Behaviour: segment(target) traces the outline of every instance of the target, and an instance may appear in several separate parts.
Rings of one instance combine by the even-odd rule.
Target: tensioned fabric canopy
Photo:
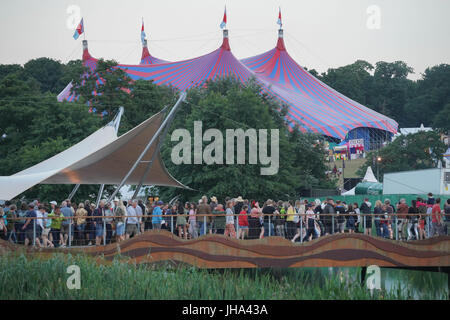
[[[165,115],[161,111],[118,138],[114,126],[110,124],[98,130],[77,144],[53,157],[11,176],[0,176],[0,200],[10,200],[38,183],[49,184],[119,184],[138,158],[163,121]],[[187,188],[168,173],[158,152],[151,168],[143,184]],[[149,149],[140,163],[127,180],[128,184],[139,184],[141,178],[145,173],[148,163],[156,150],[156,143]]]
[[[151,57],[146,46],[144,46],[140,65],[131,65],[119,64],[118,68],[124,70],[131,79],[136,80],[143,79],[150,80],[159,85],[170,85],[183,91],[195,86],[202,86],[209,80],[222,77],[233,76],[243,83],[252,78],[262,85],[262,90],[288,106],[288,112],[286,119],[291,129],[297,125],[302,132],[310,132],[344,140],[349,131],[361,127],[379,129],[393,134],[397,132],[398,124],[393,120],[346,97],[317,79],[294,61],[286,50],[283,38],[283,32],[280,28],[276,47],[262,54],[241,60],[237,59],[230,50],[228,35],[228,30],[224,30],[224,36],[222,44],[218,49],[208,54],[196,58],[175,62],[163,62],[159,59]],[[97,60],[91,57],[86,46],[83,55],[83,60],[86,66],[95,68]],[[70,93],[70,88],[66,88],[58,97],[59,101],[66,100],[71,101],[75,98]],[[103,79],[97,79],[99,84]]]

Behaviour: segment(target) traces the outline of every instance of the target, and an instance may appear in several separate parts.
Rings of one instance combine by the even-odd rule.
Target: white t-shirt
[[[226,224],[233,224],[234,226],[234,219],[233,210],[231,208],[227,208],[226,211]]]
[[[127,224],[138,224],[139,222],[139,218],[135,216],[139,215],[138,214],[137,210],[132,206],[129,206],[127,209]]]
[[[44,217],[43,213],[39,210],[37,212],[36,210],[36,215],[38,219],[36,219],[36,224],[42,228],[43,230],[44,226],[42,217],[43,218]]]

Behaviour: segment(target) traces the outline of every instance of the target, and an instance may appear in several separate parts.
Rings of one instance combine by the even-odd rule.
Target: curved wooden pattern
[[[294,244],[288,240],[278,237],[271,237],[259,240],[240,240],[227,238],[221,235],[206,235],[194,240],[183,240],[164,230],[151,230],[132,239],[106,246],[57,249],[40,249],[26,248],[0,241],[0,252],[22,250],[29,254],[45,257],[54,252],[73,253],[83,253],[97,258],[104,257],[105,261],[110,261],[119,254],[123,257],[128,257],[130,262],[150,264],[168,261],[192,265],[202,268],[249,268],[272,267],[318,267],[363,266],[376,265],[380,266],[415,267],[424,266],[429,267],[450,266],[450,236],[443,236],[416,242],[403,242],[388,240],[360,234],[338,234],[322,237],[313,241],[301,244]]]

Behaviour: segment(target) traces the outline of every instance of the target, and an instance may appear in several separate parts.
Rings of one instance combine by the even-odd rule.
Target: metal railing
[[[340,233],[335,221],[337,217],[353,217],[355,225],[359,221],[362,225],[363,232],[377,230],[382,224],[383,231],[383,235],[377,234],[377,236],[382,236],[386,237],[386,228],[391,228],[388,232],[388,237],[399,241],[399,226],[400,222],[403,229],[405,223],[411,228],[422,219],[427,221],[428,232],[425,238],[430,238],[431,229],[430,231],[432,214],[419,213],[415,214],[402,214],[395,213],[389,214],[385,213],[381,214],[366,214],[362,213],[358,214],[339,213],[327,214],[321,213],[315,215],[314,220],[321,223],[320,229],[327,226],[331,228],[331,234]],[[144,219],[152,219],[158,217],[164,220],[170,218],[170,226],[165,228],[174,234],[174,218],[185,216],[187,225],[189,222],[189,214],[165,214],[159,215],[146,214],[142,215],[109,216],[107,215],[99,216],[73,216],[67,217],[63,216],[41,217],[15,217],[7,218],[8,222],[13,221],[27,221],[31,219],[33,236],[32,242],[33,246],[36,246],[37,235],[41,233],[37,231],[37,220],[60,219],[61,222],[69,220],[68,235],[68,247],[72,247],[73,227],[78,224],[73,220],[85,219],[85,224],[101,219],[103,230],[102,236],[104,245],[106,245],[107,219],[112,219],[111,224],[115,223],[117,218],[138,218],[138,232],[140,233]],[[268,218],[268,236],[273,236],[272,231],[272,225],[282,223],[287,232],[287,222],[294,222],[292,220],[286,221],[289,216],[293,217],[298,216],[299,222],[295,224],[295,227],[300,234],[300,243],[304,241],[304,234],[308,227],[303,224],[308,225],[308,217],[306,213],[294,214],[263,214],[261,213],[256,216],[260,219]],[[232,216],[224,212],[223,214],[195,214],[196,219],[203,217],[203,234],[207,234],[208,229],[207,216],[212,218],[209,224],[209,231],[213,229],[215,218]],[[232,214],[236,233],[239,234],[239,217],[243,216],[242,214]],[[443,218],[450,215],[449,214],[440,213],[441,222],[445,223]],[[320,230],[320,236],[324,235],[324,230]],[[322,219],[330,215],[332,219]],[[245,217],[249,217],[251,215],[246,213]],[[347,223],[347,219],[345,221],[337,224]],[[26,228],[20,231],[27,232]],[[264,223],[260,224],[264,229]],[[369,229],[367,226],[371,221]],[[17,229],[15,238],[17,239]]]

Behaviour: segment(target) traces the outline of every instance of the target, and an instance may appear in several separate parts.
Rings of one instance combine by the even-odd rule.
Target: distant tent
[[[363,179],[363,182],[378,182],[378,181],[374,175],[372,170],[371,167],[372,166],[368,166],[366,173]]]
[[[376,179],[370,166],[369,166],[366,171],[365,175],[361,183],[358,183],[355,187],[350,190],[343,193],[340,195],[355,195],[356,193],[356,189],[358,188],[358,192],[364,192],[359,190],[366,190],[363,188],[367,188],[367,189],[371,186],[377,186],[376,190],[380,189],[379,188],[380,183],[378,183],[377,179]],[[382,189],[382,183],[381,185],[381,191]],[[367,193],[362,193],[365,194]]]

